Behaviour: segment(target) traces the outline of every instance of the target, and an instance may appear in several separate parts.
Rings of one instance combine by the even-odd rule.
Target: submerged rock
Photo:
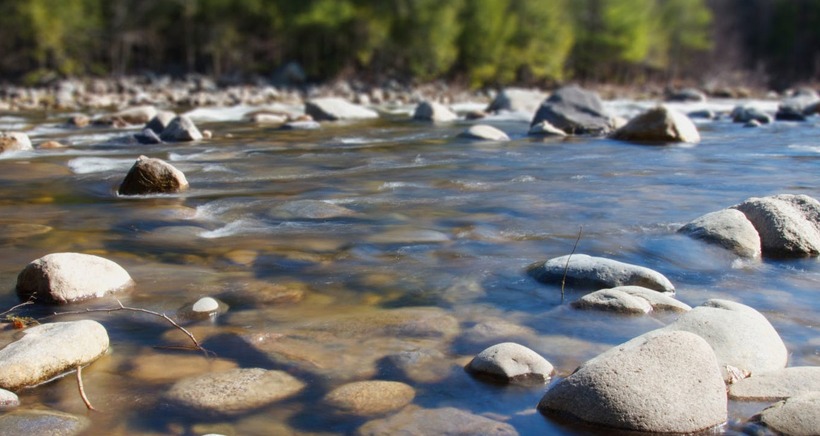
[[[188,182],[184,174],[172,165],[160,159],[153,158],[149,158],[145,156],[140,156],[125,177],[118,189],[118,194],[123,195],[142,195],[153,194],[174,193],[186,190],[189,186]]]
[[[521,384],[542,384],[547,382],[554,371],[553,365],[537,353],[521,344],[506,342],[489,347],[474,357],[466,367],[467,371],[475,375],[505,382]]]
[[[761,254],[761,246],[760,237],[752,222],[747,219],[745,214],[735,209],[725,209],[704,215],[683,226],[677,231],[691,237],[719,245],[743,257],[758,258]]]
[[[18,410],[0,416],[0,434],[9,435],[33,435],[68,436],[79,435],[91,425],[88,418],[50,410]]]
[[[414,111],[412,118],[418,120],[436,122],[451,122],[457,120],[458,116],[446,106],[437,102],[425,101],[418,104]]]
[[[738,205],[731,207],[742,212],[755,228],[760,237],[762,254],[768,257],[795,257],[816,256],[820,255],[820,202],[809,196],[801,195],[782,194],[774,196],[758,198],[751,198]]]
[[[175,383],[164,397],[168,400],[190,411],[215,415],[235,415],[253,410],[294,395],[304,388],[304,383],[282,371],[268,370],[257,368],[241,368],[221,372],[205,374],[186,378]]]
[[[732,110],[731,115],[733,122],[738,123],[747,123],[751,121],[756,121],[762,124],[768,124],[773,121],[773,117],[759,108],[752,105],[738,105]]]
[[[165,128],[160,135],[160,137],[163,141],[176,142],[185,142],[198,141],[204,139],[202,134],[192,120],[187,115],[181,115],[173,119]]]
[[[52,323],[39,325],[25,329],[21,338],[0,350],[0,388],[14,391],[26,387],[34,386],[94,361],[103,355],[108,350],[109,342],[107,331],[100,323],[90,320]]]
[[[552,125],[552,124],[545,120],[531,126],[528,132],[528,135],[535,136],[551,136],[562,137],[567,136],[566,132]]]
[[[594,257],[583,254],[572,254],[551,259],[530,268],[528,272],[537,280],[545,283],[560,284],[566,274],[567,283],[582,287],[609,288],[630,285],[640,286],[662,292],[674,293],[675,289],[671,282],[660,273],[648,268],[599,257]]]
[[[27,134],[20,132],[0,132],[0,153],[15,151],[25,151],[33,149],[31,142]]]
[[[280,219],[329,219],[336,218],[347,217],[357,214],[352,210],[335,204],[330,202],[319,200],[297,200],[283,203],[271,209],[268,215]]]
[[[506,436],[519,435],[514,427],[509,424],[498,421],[451,407],[447,407],[435,409],[424,409],[412,407],[407,407],[401,411],[386,418],[369,421],[359,428],[356,433],[360,436],[401,435],[471,435],[494,436]]]
[[[817,436],[820,425],[820,392],[816,391],[798,395],[779,402],[762,411],[756,419],[771,429],[783,435],[796,436]]]
[[[120,266],[114,262],[98,256],[78,253],[53,253],[33,261],[26,266],[18,276],[16,290],[21,301],[32,299],[38,302],[50,304],[63,304],[101,297],[107,294],[122,291],[133,286],[133,281],[128,273]]]
[[[510,139],[506,133],[492,126],[483,124],[478,124],[472,126],[458,134],[458,137],[462,138],[492,141],[507,141]]]
[[[664,106],[659,106],[643,113],[632,119],[625,125],[614,132],[611,137],[618,140],[651,143],[661,143],[678,142],[695,143],[700,142],[700,135],[694,123],[685,115],[677,111]]]
[[[812,391],[820,392],[820,367],[814,366],[806,366],[802,367],[791,367],[759,374],[753,374],[749,377],[731,384],[729,390],[729,398],[744,401],[765,401],[780,400]]]
[[[599,96],[595,93],[576,86],[567,86],[557,90],[541,104],[531,122],[531,127],[545,120],[568,134],[583,134],[604,135],[610,132],[612,128],[610,117],[606,112]]]
[[[361,381],[349,383],[334,389],[324,397],[323,402],[338,412],[360,416],[382,415],[402,408],[411,403],[415,396],[415,392],[412,387],[404,383],[393,381],[371,380],[373,381]]]
[[[538,404],[538,409],[544,413],[557,412],[567,413],[587,422],[623,429],[657,433],[693,433],[720,425],[727,420],[727,399],[724,385],[714,353],[708,344],[699,336],[686,332],[666,332],[652,337],[639,337],[609,350],[583,364],[571,375],[550,388]]]
[[[572,303],[573,308],[590,309],[610,311],[631,314],[644,314],[656,310],[662,310],[680,312],[691,310],[689,306],[663,293],[639,286],[622,286],[614,288],[599,290],[584,296]]]
[[[305,113],[310,116],[316,121],[358,120],[369,119],[374,119],[379,117],[378,113],[372,110],[359,105],[354,104],[341,98],[331,97],[326,98],[318,98],[310,100],[305,103]]]

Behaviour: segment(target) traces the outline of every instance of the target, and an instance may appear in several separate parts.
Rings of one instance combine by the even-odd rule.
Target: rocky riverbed
[[[0,334],[0,433],[106,434],[613,434],[621,431],[814,434],[820,426],[820,338],[816,335],[820,271],[820,190],[812,178],[820,158],[818,96],[806,88],[774,100],[682,89],[649,99],[606,98],[575,85],[553,90],[508,89],[490,93],[461,92],[442,85],[367,88],[354,83],[297,90],[266,85],[221,87],[203,77],[176,84],[162,80],[65,81],[44,89],[6,88],[0,96],[0,219],[4,256],[0,266],[4,329]]]

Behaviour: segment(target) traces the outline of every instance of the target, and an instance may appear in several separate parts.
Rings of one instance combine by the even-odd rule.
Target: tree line
[[[546,84],[569,80],[627,82],[697,78],[713,69],[741,68],[795,80],[812,77],[820,67],[817,54],[820,37],[820,1],[803,0],[1,0],[0,9],[0,76],[8,80],[34,81],[45,76],[99,75],[104,76],[151,72],[177,74],[198,73],[233,77],[268,76],[280,65],[297,61],[312,82],[344,77],[371,79],[390,77],[406,80],[458,80],[475,87],[510,84]]]

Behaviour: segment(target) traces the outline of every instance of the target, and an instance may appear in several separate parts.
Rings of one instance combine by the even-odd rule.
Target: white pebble
[[[208,297],[203,297],[196,302],[193,306],[192,309],[194,312],[201,313],[213,312],[217,310],[220,304],[214,298]]]

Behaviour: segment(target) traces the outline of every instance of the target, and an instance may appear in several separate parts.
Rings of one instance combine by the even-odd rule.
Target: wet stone
[[[4,389],[0,389],[0,411],[11,409],[18,407],[20,403],[18,396],[14,393]]]
[[[673,109],[663,106],[659,106],[643,113],[630,120],[627,124],[617,130],[610,136],[614,139],[644,143],[663,143],[676,142],[695,143],[700,142],[700,135],[694,123],[685,115]]]
[[[140,156],[126,175],[118,190],[119,195],[140,195],[174,193],[188,189],[189,185],[185,175],[175,167],[160,159],[152,158],[145,156]]]
[[[389,417],[368,422],[358,429],[356,434],[360,436],[394,435],[398,434],[415,435],[473,435],[496,436],[518,435],[518,433],[512,425],[450,407],[434,409],[424,409],[408,407]]]
[[[762,411],[757,419],[771,429],[783,435],[796,436],[816,436],[820,427],[820,392],[816,391],[801,394],[779,402]]]
[[[729,390],[729,398],[744,401],[766,401],[779,400],[809,392],[815,391],[820,392],[820,367],[806,367],[791,367],[759,374],[753,374],[749,377],[731,384]]]
[[[78,253],[54,253],[32,261],[18,274],[16,290],[22,302],[33,298],[35,301],[50,304],[62,304],[101,297],[107,294],[123,291],[133,286],[133,281],[128,273],[120,266],[114,262],[98,256]]]
[[[547,382],[554,371],[553,365],[534,351],[520,344],[509,342],[492,345],[474,357],[466,367],[467,371],[477,376],[515,384],[542,384]]]
[[[230,360],[220,358],[206,357],[200,354],[160,354],[153,351],[135,356],[129,360],[124,371],[130,376],[143,381],[161,383],[174,382],[184,378],[208,373],[228,371],[236,368],[237,364]]]
[[[592,309],[634,314],[642,314],[655,310],[681,312],[689,311],[691,307],[663,293],[650,289],[638,286],[622,286],[609,289],[604,289],[588,294],[573,302],[572,306],[581,309]]]
[[[457,120],[458,116],[446,106],[440,103],[434,102],[426,101],[419,104],[415,109],[412,118],[416,120],[435,122],[451,122]]]
[[[15,151],[24,151],[33,149],[30,139],[25,133],[17,132],[0,132],[0,153]]]
[[[583,254],[574,254],[550,259],[543,263],[532,266],[529,270],[530,275],[540,282],[560,284],[566,276],[566,283],[581,287],[610,288],[629,285],[640,286],[662,292],[674,293],[675,288],[669,280],[660,273],[644,267],[625,263],[605,258],[591,256]]]
[[[202,134],[192,120],[188,116],[182,115],[173,119],[165,128],[160,135],[160,137],[163,141],[176,142],[186,142],[197,141],[203,139]]]
[[[743,257],[756,258],[761,255],[761,246],[760,237],[754,226],[741,211],[733,209],[725,209],[704,215],[681,227],[678,231],[693,238],[719,245]]]
[[[351,414],[361,416],[381,415],[401,408],[409,404],[415,396],[415,390],[410,386],[402,382],[374,380],[354,382],[343,385],[329,392],[324,398],[324,403],[340,413]]]
[[[269,214],[273,217],[280,219],[328,219],[346,217],[351,216],[356,214],[356,212],[347,208],[326,201],[316,200],[299,200],[295,201],[286,202],[271,209]]]
[[[458,137],[463,138],[476,140],[497,141],[509,141],[510,139],[508,135],[499,129],[489,125],[481,124],[470,126],[467,130],[466,130],[458,134]]]
[[[782,194],[768,197],[752,198],[732,207],[742,212],[753,225],[760,236],[762,252],[763,256],[787,258],[814,256],[820,255],[820,202],[813,198],[805,195]]]
[[[9,435],[34,435],[67,436],[80,435],[90,424],[90,419],[81,416],[77,416],[55,411],[37,410],[18,410],[13,412],[0,415],[0,434]]]

